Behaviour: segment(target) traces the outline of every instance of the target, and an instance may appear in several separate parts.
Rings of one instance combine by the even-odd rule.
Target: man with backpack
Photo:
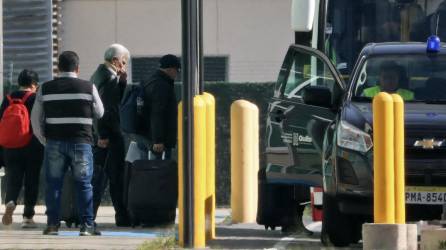
[[[60,222],[61,191],[65,172],[70,168],[74,179],[80,223],[80,236],[100,235],[93,218],[93,192],[91,183],[93,172],[93,155],[92,151],[93,137],[93,119],[102,117],[104,109],[96,87],[90,82],[78,79],[79,69],[79,57],[74,51],[63,51],[58,58],[58,66],[59,72],[58,77],[43,84],[38,90],[31,116],[33,130],[37,138],[45,145],[44,156],[44,165],[46,172],[46,201],[47,227],[42,233],[46,235],[57,235]]]
[[[6,175],[6,195],[5,200],[6,208],[1,222],[5,225],[9,225],[13,222],[12,216],[17,204],[18,197],[23,184],[24,184],[24,208],[22,228],[32,228],[36,227],[33,217],[35,213],[34,209],[38,196],[40,172],[43,158],[43,147],[37,139],[33,136],[30,121],[30,114],[35,98],[39,79],[37,73],[30,70],[25,69],[18,75],[18,80],[19,90],[7,95],[2,104],[0,110],[0,144],[4,149],[4,155]]]
[[[177,100],[174,89],[174,81],[180,71],[181,65],[179,59],[173,55],[165,55],[160,60],[160,68],[148,79],[144,80],[138,85],[132,86],[123,100],[121,111],[122,117],[128,118],[122,121],[122,127],[125,132],[132,134],[136,143],[131,143],[126,159],[128,163],[126,183],[127,190],[126,195],[127,208],[131,217],[132,225],[150,226],[174,223],[178,196],[178,171],[176,162],[170,159],[177,140]]]
[[[94,202],[94,213],[96,215],[108,179],[110,190],[110,194],[115,211],[115,221],[117,226],[130,226],[130,221],[128,216],[126,207],[123,201],[124,191],[124,171],[125,145],[123,136],[121,132],[119,107],[127,84],[127,75],[126,70],[127,64],[130,58],[130,53],[125,47],[119,44],[113,44],[105,51],[104,58],[104,63],[100,64],[92,76],[91,80],[97,88],[104,105],[105,112],[103,117],[99,119],[95,127],[98,138],[95,150],[95,168],[93,180]]]
[[[154,156],[153,159],[162,159],[164,154],[164,159],[171,159],[172,148],[175,148],[177,140],[177,101],[174,86],[174,82],[181,70],[181,64],[179,58],[171,54],[161,57],[159,62],[161,67],[148,79],[141,82],[144,89],[142,115],[144,126],[144,131],[146,131],[143,135],[145,139],[144,151],[149,149]]]

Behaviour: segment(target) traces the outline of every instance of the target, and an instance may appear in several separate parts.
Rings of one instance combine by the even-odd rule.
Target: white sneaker
[[[9,201],[6,205],[5,212],[2,218],[2,222],[4,225],[8,225],[12,224],[13,220],[12,216],[14,211],[16,207],[14,201]]]
[[[36,228],[37,226],[33,219],[34,218],[31,218],[23,217],[23,221],[21,227],[24,228]]]

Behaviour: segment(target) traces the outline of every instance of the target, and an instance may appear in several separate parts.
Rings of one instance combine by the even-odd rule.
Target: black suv
[[[306,199],[307,186],[322,186],[324,191],[323,202],[323,235],[327,235],[331,242],[337,246],[343,246],[360,241],[362,223],[373,220],[373,150],[372,97],[380,91],[399,93],[405,100],[405,154],[407,221],[440,219],[443,205],[446,201],[446,47],[441,46],[439,52],[433,53],[427,52],[426,43],[381,43],[367,45],[361,52],[348,82],[344,82],[342,76],[323,53],[307,47],[295,45],[290,47],[280,72],[274,95],[269,104],[269,116],[267,120],[267,132],[266,165],[259,170],[259,191],[258,222],[267,226],[287,226],[296,213],[296,204]],[[292,206],[287,211],[283,206]]]

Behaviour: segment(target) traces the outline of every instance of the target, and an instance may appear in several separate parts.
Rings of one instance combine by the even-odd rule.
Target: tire
[[[355,240],[354,230],[356,229],[354,221],[356,219],[340,212],[336,199],[324,193],[323,198],[323,221],[321,239],[323,244],[327,244],[326,239],[327,237],[333,245],[337,247],[346,247]]]

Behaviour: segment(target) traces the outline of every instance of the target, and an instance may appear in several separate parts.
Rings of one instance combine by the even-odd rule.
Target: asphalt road
[[[313,231],[313,235],[310,236],[305,233],[287,234],[282,234],[279,227],[273,231],[264,229],[264,227],[256,224],[229,224],[221,223],[217,228],[217,239],[209,242],[209,247],[212,249],[303,249],[353,249],[362,249],[362,245],[360,244],[346,248],[324,247],[320,241],[320,235],[321,223],[319,222],[313,223],[308,221],[305,222],[307,229]]]

